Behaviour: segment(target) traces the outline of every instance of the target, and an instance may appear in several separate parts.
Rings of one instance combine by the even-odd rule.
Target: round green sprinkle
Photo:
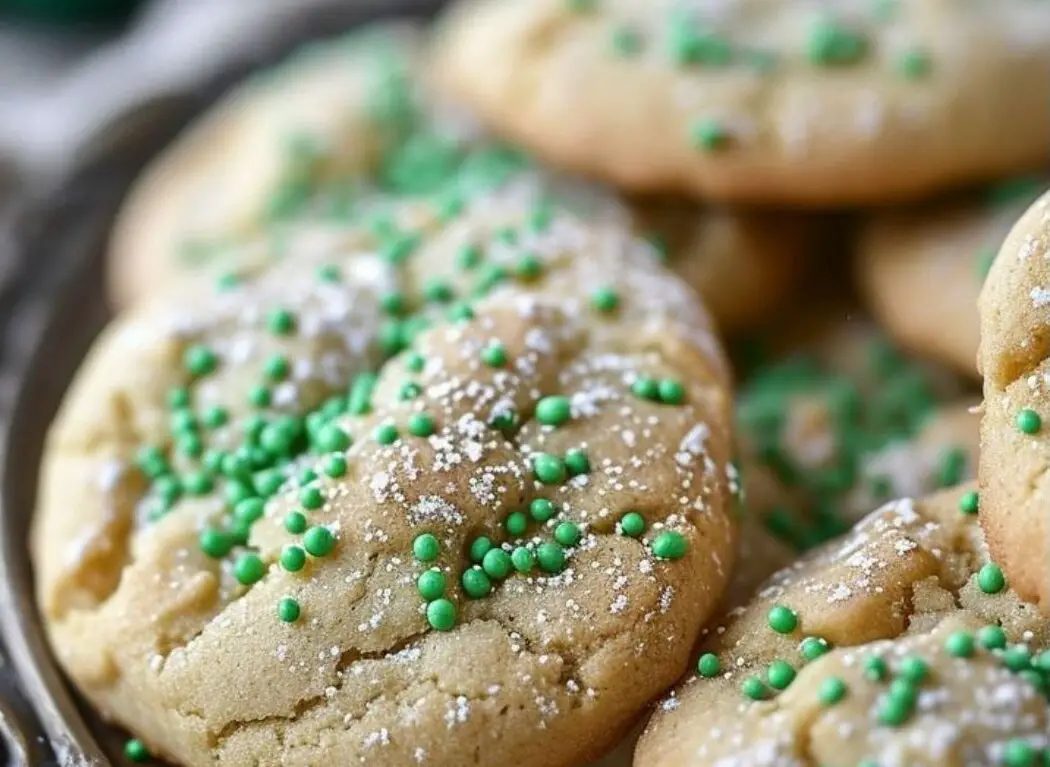
[[[658,393],[660,401],[666,404],[677,405],[685,401],[685,388],[681,381],[674,379],[661,379],[658,384]]]
[[[1004,649],[1007,644],[1007,638],[1005,632],[1001,627],[994,625],[988,625],[977,630],[977,642],[984,648],[989,650]]]
[[[929,56],[923,51],[917,49],[913,49],[903,53],[897,60],[897,69],[901,75],[910,80],[917,80],[923,78],[930,73],[931,63]]]
[[[262,518],[264,514],[264,501],[260,498],[254,497],[242,500],[234,507],[234,518],[246,525],[250,525]]]
[[[184,355],[184,364],[185,368],[191,375],[199,377],[207,375],[214,371],[217,366],[217,357],[211,349],[202,345],[196,345],[188,348]]]
[[[1037,754],[1034,748],[1024,741],[1014,739],[1007,744],[1003,752],[1002,763],[1005,767],[1035,767]]]
[[[264,385],[255,385],[249,389],[248,396],[248,401],[253,407],[262,408],[268,407],[271,403],[271,392],[269,388]]]
[[[423,296],[426,301],[430,303],[446,303],[452,300],[454,296],[452,288],[445,282],[441,280],[433,279],[425,284],[423,288]]]
[[[1010,647],[1003,652],[1002,656],[1002,660],[1005,666],[1012,671],[1019,672],[1031,668],[1031,653],[1029,649],[1023,645],[1018,644]]]
[[[316,487],[306,487],[300,492],[299,499],[300,504],[307,510],[315,510],[321,508],[324,504],[324,496],[320,489]]]
[[[315,445],[320,452],[342,452],[351,446],[351,440],[348,434],[342,429],[334,424],[330,424],[325,426],[318,431],[315,438]]]
[[[429,602],[440,598],[444,595],[447,584],[445,575],[439,569],[434,568],[427,570],[420,574],[417,580],[417,588],[420,595],[423,599]]]
[[[443,598],[439,598],[430,602],[426,608],[426,615],[429,625],[434,629],[440,631],[449,631],[455,626],[456,618],[456,609],[454,604],[447,599]]]
[[[227,409],[220,406],[211,406],[203,413],[201,421],[206,428],[213,429],[219,428],[227,423],[229,419],[229,413]]]
[[[284,519],[284,526],[287,532],[295,535],[302,534],[307,528],[308,523],[304,514],[298,511],[294,511],[287,514]]]
[[[486,536],[479,536],[473,540],[470,546],[469,555],[472,562],[480,564],[483,560],[485,556],[493,547],[492,541]]]
[[[929,671],[929,667],[926,661],[918,656],[911,655],[903,658],[900,663],[898,672],[900,678],[912,683],[913,684],[920,684],[927,676]]]
[[[827,641],[821,637],[807,637],[801,642],[799,647],[800,653],[805,660],[811,662],[821,657],[830,651],[830,647]]]
[[[402,401],[409,401],[419,397],[422,393],[422,388],[416,382],[408,381],[404,383],[399,391],[399,399]]]
[[[543,263],[536,254],[527,253],[520,258],[514,268],[515,275],[523,282],[530,282],[539,278],[543,273]]]
[[[170,419],[170,428],[173,433],[194,432],[198,427],[197,419],[195,415],[187,409],[181,409],[173,412]]]
[[[481,360],[487,367],[498,368],[503,367],[507,362],[507,356],[505,348],[501,342],[492,342],[481,351]]]
[[[912,682],[903,678],[898,678],[893,681],[889,688],[889,698],[910,707],[913,707],[918,697],[918,690],[916,685]]]
[[[631,386],[632,393],[637,397],[644,400],[659,401],[659,385],[656,380],[648,377],[639,377]]]
[[[286,597],[281,599],[278,603],[277,612],[279,619],[284,622],[291,623],[295,622],[299,619],[301,612],[300,605],[295,599]]]
[[[782,660],[775,660],[769,666],[767,670],[767,677],[769,686],[777,690],[783,690],[787,688],[795,678],[796,672],[794,668],[788,663]]]
[[[159,448],[152,446],[147,446],[139,450],[136,460],[139,467],[144,474],[148,477],[154,479],[168,472],[169,469],[167,460]]]
[[[322,470],[325,475],[331,478],[339,478],[344,476],[347,471],[347,462],[344,456],[340,455],[331,455],[326,458],[323,465]]]
[[[408,430],[410,434],[416,437],[425,438],[431,436],[435,430],[435,425],[433,417],[426,413],[416,413],[411,415],[408,421]]]
[[[945,648],[949,655],[958,658],[969,658],[974,654],[976,645],[974,635],[967,631],[960,630],[955,632],[948,636],[945,642]]]
[[[690,129],[690,137],[693,148],[699,151],[710,153],[723,148],[728,144],[730,136],[728,129],[717,120],[712,118],[706,118],[695,121]]]
[[[756,676],[752,676],[745,679],[741,686],[742,693],[748,698],[755,701],[760,701],[766,699],[770,693],[768,689],[761,679]]]
[[[602,313],[610,313],[614,311],[619,307],[620,299],[618,294],[612,287],[600,287],[591,293],[591,305],[595,311]]]
[[[203,451],[203,444],[199,436],[191,433],[187,433],[180,436],[177,441],[177,452],[182,455],[192,458],[199,458]]]
[[[474,318],[475,314],[472,308],[467,303],[462,303],[452,306],[448,311],[447,316],[450,321],[459,323],[466,322]]]
[[[977,583],[982,592],[989,594],[999,594],[1006,586],[1006,580],[1002,569],[997,565],[993,563],[987,563],[981,567],[977,575]]]
[[[912,711],[911,705],[893,698],[887,698],[882,701],[877,712],[877,718],[880,724],[891,727],[896,727],[902,725],[910,718]]]
[[[548,573],[558,573],[562,571],[565,565],[565,555],[564,550],[559,544],[550,542],[545,542],[537,546],[535,554],[536,559],[541,570]]]
[[[305,467],[300,474],[298,480],[300,487],[304,487],[317,480],[318,476],[317,472],[312,467]]]
[[[867,54],[868,46],[864,38],[826,18],[820,20],[811,28],[807,45],[807,55],[812,64],[819,66],[836,66],[851,65],[858,62]]]
[[[206,528],[200,532],[199,543],[201,551],[206,555],[212,558],[218,559],[226,556],[230,551],[233,545],[233,541],[226,532],[213,528]]]
[[[1041,417],[1035,410],[1025,408],[1019,411],[1016,417],[1016,425],[1019,430],[1028,435],[1033,435],[1037,433],[1041,430]]]
[[[323,557],[329,554],[333,549],[335,545],[335,538],[331,531],[326,527],[322,526],[314,526],[306,531],[303,538],[303,546],[309,554],[315,557]]]
[[[266,362],[264,366],[264,370],[266,377],[274,381],[280,381],[285,379],[289,375],[290,369],[290,364],[287,358],[282,355],[272,355]]]
[[[289,572],[298,572],[302,570],[306,563],[306,553],[301,547],[294,545],[286,545],[282,550],[280,558],[281,567]]]
[[[879,682],[886,679],[889,672],[888,667],[884,659],[873,655],[864,661],[864,674],[870,681]]]
[[[551,519],[556,514],[556,506],[548,499],[539,498],[534,500],[530,503],[529,512],[533,519],[538,522],[543,523]]]
[[[697,666],[697,670],[701,677],[708,678],[712,678],[718,675],[721,669],[720,661],[716,655],[712,653],[705,653],[698,658]]]
[[[504,526],[508,534],[513,537],[519,537],[526,532],[528,524],[528,517],[523,511],[515,511],[508,515],[504,523]]]
[[[491,578],[497,580],[501,580],[507,577],[513,568],[513,564],[510,556],[502,548],[492,548],[485,555],[482,561],[482,567],[485,573]]]
[[[251,553],[247,553],[242,555],[235,561],[233,570],[234,576],[239,583],[246,586],[254,584],[263,578],[266,569],[264,563],[258,555]]]
[[[638,538],[644,533],[646,526],[644,517],[639,512],[628,512],[621,517],[620,522],[620,531],[623,535],[634,538]]]
[[[143,764],[148,763],[151,759],[151,754],[141,740],[135,739],[130,739],[125,743],[124,750],[124,755],[130,761],[137,764]]]
[[[185,387],[174,387],[167,392],[166,399],[168,408],[172,410],[184,410],[188,408],[191,398],[189,390]]]
[[[205,471],[196,471],[183,476],[183,488],[186,493],[193,496],[202,496],[212,491],[214,485],[213,480],[211,475]]]
[[[540,452],[532,457],[533,468],[536,478],[542,483],[548,485],[558,485],[564,483],[568,476],[567,468],[563,460],[556,456]]]
[[[554,427],[562,425],[571,418],[570,398],[562,396],[547,396],[538,401],[536,408],[536,418],[541,424]]]
[[[341,273],[339,267],[334,264],[326,264],[318,267],[317,272],[318,281],[329,283],[336,283],[340,281],[341,277]]]
[[[569,547],[575,546],[580,540],[581,536],[581,532],[579,528],[575,523],[566,521],[558,524],[554,531],[554,537],[556,541],[564,546]]]
[[[661,533],[652,541],[651,548],[654,556],[660,559],[674,560],[682,558],[686,553],[688,549],[688,541],[682,534],[676,531],[666,531]]]
[[[380,445],[388,446],[394,443],[398,439],[399,435],[397,428],[394,424],[386,423],[388,424],[382,424],[376,427],[373,432],[373,439]]]
[[[821,682],[818,691],[818,698],[821,703],[826,706],[831,706],[837,704],[846,697],[848,690],[847,684],[840,677],[828,677]]]
[[[770,610],[767,616],[767,621],[770,628],[777,633],[782,634],[789,634],[796,630],[798,623],[798,618],[796,613],[791,609],[785,606],[777,605]]]
[[[412,545],[414,557],[419,561],[424,562],[431,562],[436,560],[440,553],[440,545],[438,540],[432,533],[423,533],[416,536]]]
[[[573,448],[566,452],[564,459],[565,465],[570,477],[580,476],[589,473],[591,469],[590,460],[585,450],[578,448]]]
[[[276,335],[287,335],[294,331],[296,322],[295,315],[291,312],[285,309],[273,309],[267,315],[266,320],[266,324],[268,331]]]
[[[535,557],[531,551],[522,545],[514,549],[511,554],[511,560],[514,567],[518,572],[525,573],[531,572],[535,564]]]
[[[968,491],[960,498],[959,505],[959,510],[962,514],[971,515],[976,515],[979,510],[979,494],[975,491]]]
[[[417,352],[411,352],[405,356],[405,365],[408,372],[419,373],[424,370],[426,362],[425,357],[421,354]]]
[[[479,599],[488,595],[491,591],[491,582],[485,571],[478,567],[472,567],[462,574],[461,581],[463,589],[469,598],[474,599]]]
[[[468,271],[477,267],[480,263],[482,259],[482,253],[479,247],[475,245],[464,245],[457,254],[456,261],[457,268],[464,271]]]

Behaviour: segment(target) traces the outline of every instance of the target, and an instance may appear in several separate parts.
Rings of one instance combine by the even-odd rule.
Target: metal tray
[[[151,157],[163,148],[189,120],[250,68],[277,60],[295,45],[313,37],[334,33],[382,16],[429,16],[442,4],[434,0],[388,0],[372,3],[344,0],[339,6],[304,19],[276,46],[194,94],[166,98],[126,117],[91,163],[52,193],[29,205],[21,218],[13,252],[3,254],[4,259],[16,259],[17,279],[0,300],[0,311],[7,319],[0,357],[0,638],[0,765],[83,767],[126,763],[122,755],[123,735],[106,725],[76,696],[52,658],[33,600],[32,566],[26,541],[35,499],[38,469],[45,434],[68,384],[92,342],[110,317],[104,293],[104,261],[112,222],[132,181]]]

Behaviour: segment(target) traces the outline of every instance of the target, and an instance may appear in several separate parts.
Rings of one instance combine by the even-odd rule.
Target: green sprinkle
[[[567,9],[574,13],[584,13],[592,11],[596,8],[597,0],[564,0]]]
[[[825,706],[831,706],[840,702],[846,697],[848,690],[847,684],[840,677],[828,677],[821,682],[818,691],[818,700]]]
[[[666,404],[677,405],[685,401],[685,388],[681,381],[674,379],[661,379],[658,384],[658,394],[660,401]]]
[[[456,261],[457,268],[464,271],[468,271],[477,267],[480,263],[482,259],[482,253],[479,247],[475,245],[464,245],[457,254]]]
[[[266,321],[266,326],[268,331],[276,335],[288,335],[292,333],[296,326],[296,319],[294,314],[288,310],[284,309],[274,309],[267,314]]]
[[[644,518],[639,512],[628,512],[621,517],[619,524],[621,534],[629,537],[636,538],[640,537],[644,532],[646,528],[646,523]]]
[[[944,450],[940,457],[938,471],[938,482],[940,487],[948,488],[956,486],[963,480],[966,471],[967,455],[964,448],[957,446],[953,446]]]
[[[427,621],[432,628],[439,631],[449,631],[455,626],[456,618],[456,609],[453,603],[444,598],[440,598],[431,602],[427,605],[426,612]]]
[[[891,727],[897,727],[902,725],[910,718],[912,711],[912,706],[902,701],[893,698],[889,698],[882,701],[877,712],[877,719],[880,724]]]
[[[560,426],[571,418],[571,407],[569,398],[564,396],[547,396],[538,401],[536,409],[536,416],[541,424],[554,427]]]
[[[412,254],[417,249],[419,242],[419,238],[415,235],[409,234],[407,235],[398,235],[385,242],[381,249],[381,257],[390,264],[395,266],[403,264]]]
[[[179,454],[192,458],[199,458],[203,451],[203,443],[198,435],[190,433],[181,435],[178,439],[176,447]]]
[[[303,538],[303,543],[304,547],[309,554],[315,557],[323,557],[329,554],[333,549],[336,542],[334,536],[328,528],[323,526],[314,526],[306,531]]]
[[[807,56],[812,64],[824,67],[854,65],[864,58],[868,50],[868,45],[865,39],[846,28],[829,19],[825,18],[820,20],[811,28],[807,44]]]
[[[486,536],[479,536],[472,541],[470,548],[470,559],[474,562],[480,564],[483,560],[485,556],[493,547],[492,541]]]
[[[1002,653],[1002,660],[1005,666],[1012,671],[1016,672],[1020,672],[1031,668],[1031,652],[1026,646],[1020,644],[1010,647]]]
[[[491,591],[492,587],[490,579],[486,573],[479,567],[472,567],[462,574],[461,581],[463,589],[467,596],[472,599],[479,599],[488,595]]]
[[[420,574],[417,580],[417,586],[418,592],[423,599],[429,602],[440,598],[444,595],[447,584],[445,575],[440,571],[435,568],[429,569]]]
[[[534,500],[530,503],[529,510],[531,517],[538,522],[543,523],[551,519],[556,514],[556,509],[553,503],[547,499],[539,498]]]
[[[523,511],[515,511],[508,515],[504,523],[504,526],[508,534],[513,537],[519,537],[526,532],[528,524],[528,517]]]
[[[1017,414],[1016,421],[1017,428],[1024,433],[1028,435],[1033,435],[1039,432],[1042,426],[1041,417],[1036,411],[1027,408],[1022,410]]]
[[[796,676],[796,671],[790,664],[782,660],[775,660],[769,666],[767,670],[767,677],[769,686],[777,690],[784,690],[793,682]]]
[[[168,391],[166,398],[168,408],[172,410],[183,410],[189,407],[191,400],[190,391],[185,387],[174,387]]]
[[[335,425],[331,424],[322,428],[317,434],[315,440],[315,444],[318,450],[322,452],[342,452],[351,446],[351,440],[348,434],[342,429]]]
[[[235,288],[240,284],[240,277],[236,274],[231,272],[227,272],[220,275],[216,280],[216,289],[220,292],[226,292]]]
[[[929,74],[931,67],[931,62],[929,56],[923,51],[917,49],[913,49],[903,53],[897,60],[897,70],[904,77],[909,80],[917,80],[922,79]]]
[[[870,681],[879,682],[883,681],[887,678],[889,671],[887,664],[881,657],[873,656],[865,660],[864,665],[864,674]]]
[[[448,283],[440,280],[432,279],[426,283],[423,288],[423,295],[425,300],[430,303],[449,303],[454,297],[453,290]]]
[[[341,273],[339,267],[333,264],[327,264],[319,266],[316,273],[319,281],[326,283],[338,283],[341,278]]]
[[[264,372],[266,377],[274,381],[280,381],[285,379],[289,375],[290,369],[290,364],[288,360],[285,356],[277,354],[268,358],[264,366]]]
[[[899,668],[899,677],[913,684],[919,684],[926,679],[929,672],[929,667],[925,660],[917,656],[912,655],[906,657],[901,660]]]
[[[968,491],[960,498],[959,505],[959,510],[962,514],[969,515],[976,515],[979,510],[979,494],[975,491]]]
[[[977,631],[977,640],[980,645],[987,650],[1004,649],[1007,644],[1007,638],[1005,632],[1001,627],[994,625],[989,625],[981,628]]]
[[[144,764],[149,762],[152,758],[149,751],[141,740],[137,739],[129,739],[124,746],[124,755],[130,761],[137,764]]]
[[[195,496],[203,496],[211,492],[214,486],[212,477],[207,471],[196,471],[188,474],[183,477],[183,489],[188,495]]]
[[[569,450],[565,456],[564,461],[570,477],[580,476],[589,473],[591,469],[589,458],[587,454],[584,450],[577,448]]]
[[[798,626],[798,618],[796,613],[791,609],[785,606],[777,605],[770,610],[767,616],[767,621],[770,628],[777,633],[782,634],[789,634],[796,630]]]
[[[945,648],[949,655],[959,658],[969,658],[974,654],[976,645],[974,635],[967,631],[960,631],[955,632],[948,636],[945,642]]]
[[[999,594],[1006,586],[1006,580],[1002,569],[997,565],[993,563],[987,563],[981,567],[977,575],[977,583],[982,592],[989,594]]]
[[[760,701],[766,699],[769,694],[769,690],[758,676],[752,676],[745,679],[741,686],[742,693],[748,698],[755,701]]]
[[[307,528],[308,523],[304,513],[297,511],[293,511],[286,515],[284,519],[284,526],[286,531],[295,535],[302,534]]]
[[[223,531],[213,528],[206,528],[200,532],[199,543],[201,551],[207,556],[215,559],[219,559],[226,556],[232,548],[233,542],[229,535]]]
[[[651,547],[654,556],[660,559],[674,560],[682,558],[686,553],[688,549],[688,541],[682,534],[676,531],[666,531],[659,534],[653,541]]]
[[[643,376],[635,380],[631,386],[632,393],[637,397],[644,400],[653,401],[658,401],[660,397],[659,390],[659,384],[655,379]]]
[[[600,313],[607,314],[613,312],[619,307],[620,301],[618,293],[612,287],[601,287],[592,292],[590,299],[591,306]]]
[[[282,550],[280,558],[281,567],[289,572],[298,572],[302,570],[306,563],[306,553],[301,547],[294,545],[286,545]]]
[[[321,508],[324,504],[324,496],[320,489],[316,487],[307,487],[302,490],[300,494],[299,500],[302,506],[308,510],[315,510]]]
[[[827,640],[821,637],[807,637],[800,644],[799,649],[802,656],[806,661],[811,662],[826,654],[831,650]]]
[[[694,122],[690,129],[691,144],[696,150],[709,153],[726,147],[729,143],[730,135],[729,130],[718,121],[712,118],[703,118]]]
[[[440,553],[440,545],[438,540],[432,533],[423,533],[416,536],[413,542],[413,555],[418,561],[425,562],[431,562],[436,560]]]
[[[548,573],[558,573],[562,571],[565,565],[565,554],[563,549],[559,544],[550,542],[544,542],[537,547],[535,556],[539,566],[542,570]]]
[[[433,417],[426,413],[416,413],[411,415],[408,421],[408,430],[410,434],[416,437],[425,438],[431,436],[435,431],[435,425]]]
[[[300,605],[295,599],[286,597],[281,599],[278,603],[277,612],[279,619],[284,622],[291,623],[295,622],[299,619],[301,612]]]
[[[481,351],[481,360],[486,366],[494,368],[500,368],[506,365],[507,361],[507,356],[505,348],[501,342],[492,342]]]
[[[333,478],[340,478],[346,475],[347,469],[347,462],[344,456],[338,454],[329,456],[326,458],[322,468],[323,473],[328,477]]]
[[[373,432],[373,438],[378,444],[386,446],[391,445],[398,440],[399,436],[397,428],[394,424],[386,423],[376,427]]]
[[[188,347],[184,355],[184,365],[186,370],[192,375],[198,377],[204,376],[209,374],[215,370],[217,366],[217,357],[211,349],[205,346],[199,345]]]
[[[406,312],[407,304],[404,294],[400,291],[396,290],[391,290],[382,294],[380,298],[380,307],[383,313],[388,315],[397,317],[402,315]]]
[[[572,547],[579,543],[581,536],[581,532],[579,528],[575,523],[566,521],[558,524],[554,531],[554,539],[563,546]]]
[[[264,385],[255,385],[249,389],[248,396],[248,401],[253,407],[260,408],[267,408],[271,403],[272,397],[270,389]]]
[[[514,271],[517,278],[524,282],[531,282],[536,280],[543,275],[544,268],[543,263],[537,255],[531,253],[527,253],[520,258],[515,266]]]
[[[1037,754],[1034,748],[1024,741],[1014,739],[1007,744],[1002,756],[1002,764],[1006,767],[1035,767]]]
[[[532,457],[533,468],[536,478],[542,483],[548,485],[559,485],[566,481],[568,474],[564,461],[556,456],[540,452]]]
[[[531,572],[535,564],[535,558],[532,552],[523,546],[519,546],[512,551],[511,560],[514,567],[518,572],[525,573]]]
[[[234,509],[234,518],[246,525],[250,525],[262,518],[264,514],[264,501],[260,498],[248,498],[237,503]]]
[[[716,676],[720,673],[721,667],[718,657],[712,653],[705,653],[698,658],[697,670],[701,677],[708,678],[712,678]]]
[[[241,584],[246,586],[254,584],[263,578],[266,569],[264,563],[258,555],[252,553],[248,553],[240,556],[234,564],[233,574],[237,581]]]
[[[474,318],[475,314],[472,308],[467,303],[461,303],[455,305],[449,309],[447,316],[450,321],[459,323],[468,321]]]
[[[913,707],[918,697],[918,691],[916,685],[907,679],[899,678],[893,681],[889,688],[889,698],[905,705],[909,707]]]
[[[406,381],[401,387],[399,391],[398,397],[400,401],[409,401],[418,398],[422,393],[422,388],[417,383],[410,381]]]
[[[503,549],[494,547],[487,552],[482,561],[482,568],[489,577],[496,580],[502,580],[508,576],[513,568],[513,564],[510,556]]]
[[[424,370],[426,361],[424,356],[417,352],[411,352],[405,356],[405,365],[408,372],[419,373]]]

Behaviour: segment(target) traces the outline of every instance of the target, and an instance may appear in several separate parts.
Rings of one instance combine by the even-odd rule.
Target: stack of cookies
[[[1039,0],[463,0],[429,29],[389,24],[314,45],[232,92],[150,167],[129,198],[112,238],[110,291],[118,313],[75,379],[47,440],[33,540],[38,600],[56,656],[84,697],[127,735],[126,760],[184,765],[435,765],[783,767],[1037,767],[1050,764],[1050,212],[1043,171],[1050,160],[1050,4]]]

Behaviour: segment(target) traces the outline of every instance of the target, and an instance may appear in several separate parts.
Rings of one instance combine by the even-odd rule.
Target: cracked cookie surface
[[[32,540],[40,605],[56,655],[78,687],[107,719],[122,724],[159,756],[184,765],[502,764],[510,752],[523,765],[576,765],[606,750],[683,671],[700,627],[719,602],[732,570],[736,534],[729,505],[730,400],[727,368],[704,310],[688,287],[661,267],[654,249],[619,226],[583,221],[557,209],[537,224],[529,207],[493,198],[428,231],[389,226],[379,252],[345,249],[291,256],[273,268],[142,304],[109,328],[83,366],[49,435]]]
[[[466,0],[452,7],[439,40],[438,75],[465,102],[503,133],[556,165],[612,181],[625,188],[686,193],[703,199],[827,207],[918,198],[942,188],[1039,168],[1050,155],[1050,18],[1041,0],[933,0],[929,2],[793,0],[677,1],[649,0]]]
[[[979,360],[984,379],[985,404],[981,423],[982,451],[979,473],[985,505],[981,518],[990,544],[1020,594],[1038,604],[1050,616],[1050,445],[1047,421],[1050,416],[1050,194],[1045,194],[1024,213],[1004,241],[988,275],[979,302],[981,336]]]
[[[962,512],[976,492],[975,486],[964,486],[919,501],[897,500],[869,515],[843,540],[832,542],[772,577],[746,607],[735,609],[706,633],[695,672],[658,706],[636,751],[635,765],[717,765],[721,767],[814,767],[827,764],[960,767],[975,764],[1035,764],[1050,748],[1050,703],[1045,696],[1050,666],[1050,632],[1035,606],[1022,601],[988,559],[975,515]]]
[[[403,210],[405,199],[417,200],[413,223],[416,228],[437,226],[448,208],[511,183],[526,187],[538,208],[553,198],[592,218],[624,220],[658,243],[672,268],[703,295],[723,332],[750,326],[776,308],[800,278],[814,246],[814,220],[801,215],[649,201],[625,202],[605,188],[557,176],[512,147],[494,141],[464,110],[436,95],[425,80],[426,65],[420,60],[426,42],[421,28],[386,26],[310,46],[273,71],[261,74],[226,97],[156,162],[136,186],[118,222],[111,255],[110,291],[116,303],[125,306],[183,279],[210,280],[228,272],[264,266],[294,250],[281,240],[309,228],[337,237],[339,230]],[[359,247],[377,247],[379,240],[367,226],[354,228]],[[272,244],[251,254],[239,245],[267,233]]]

